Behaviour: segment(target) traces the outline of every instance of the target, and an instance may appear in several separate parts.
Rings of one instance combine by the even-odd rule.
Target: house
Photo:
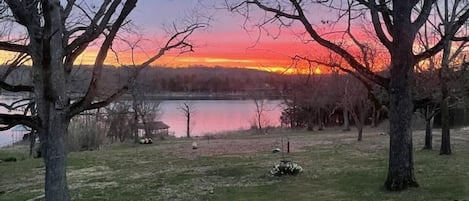
[[[168,125],[161,121],[156,121],[152,122],[138,123],[138,133],[139,137],[143,137],[147,135],[146,130],[150,133],[148,137],[163,136],[167,136],[168,134],[168,129],[170,128]]]

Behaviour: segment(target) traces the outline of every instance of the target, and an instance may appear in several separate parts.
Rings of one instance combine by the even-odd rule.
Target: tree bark
[[[385,186],[388,190],[397,191],[405,189],[409,187],[419,187],[415,178],[414,171],[412,132],[412,119],[413,107],[411,91],[411,81],[413,74],[413,68],[416,62],[413,52],[413,40],[415,37],[415,33],[409,32],[409,28],[413,27],[410,17],[412,12],[411,2],[398,2],[393,1],[393,6],[396,11],[393,16],[395,24],[392,35],[394,36],[392,45],[390,51],[391,55],[390,84],[388,89],[390,100],[390,110],[389,114],[390,128],[390,140],[389,155],[388,174],[385,182]]]
[[[46,172],[45,177],[45,198],[49,201],[65,201],[70,200],[67,182],[66,169],[66,153],[65,140],[64,136],[67,132],[68,120],[65,119],[64,114],[57,113],[53,108],[50,114],[50,125],[42,131],[41,137],[42,149],[42,154],[45,165]]]
[[[391,87],[395,87],[393,92],[391,90],[390,99],[390,111],[389,115],[390,121],[390,143],[389,158],[388,175],[385,184],[386,188],[390,190],[402,190],[411,187],[417,187],[418,185],[414,175],[413,160],[413,149],[411,125],[412,115],[412,104],[410,92],[406,79],[391,79]]]
[[[433,121],[433,117],[429,118],[431,119],[426,119],[426,125],[425,140],[425,144],[423,149],[426,149],[431,150],[432,148],[432,135]]]
[[[49,37],[41,40],[33,39],[31,46],[36,53],[33,59],[35,95],[37,103],[38,115],[41,123],[41,127],[38,131],[40,137],[42,153],[45,165],[45,201],[66,201],[70,200],[67,182],[66,171],[66,157],[67,153],[66,148],[65,137],[68,131],[68,127],[70,120],[67,115],[67,107],[69,104],[69,99],[66,92],[66,79],[63,62],[64,56],[64,47],[62,35],[63,31],[61,9],[59,0],[52,0],[43,2],[44,22],[44,35]]]

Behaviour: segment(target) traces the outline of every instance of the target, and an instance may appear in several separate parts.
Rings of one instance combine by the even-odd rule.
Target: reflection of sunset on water
[[[226,100],[222,101],[212,100],[194,100],[192,101],[165,101],[161,103],[162,114],[160,119],[170,126],[170,133],[174,132],[175,137],[184,137],[186,134],[186,120],[183,114],[178,108],[185,102],[191,105],[194,111],[191,122],[191,136],[199,136],[207,134],[214,134],[228,131],[245,130],[250,128],[255,122],[255,103],[251,100]],[[281,101],[275,100],[277,101],[268,101],[269,111],[265,111],[264,115],[265,125],[277,127],[280,126],[280,121],[281,109],[280,105]]]

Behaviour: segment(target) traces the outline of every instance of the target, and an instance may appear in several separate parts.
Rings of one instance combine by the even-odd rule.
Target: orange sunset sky
[[[140,0],[129,18],[136,24],[139,34],[142,34],[143,39],[139,44],[140,48],[133,53],[134,60],[137,64],[146,60],[148,56],[156,52],[166,40],[168,35],[164,30],[164,24],[177,23],[189,16],[198,16],[193,12],[202,12],[212,18],[207,29],[199,30],[189,38],[194,47],[194,52],[180,54],[176,51],[169,52],[151,65],[155,66],[178,67],[202,66],[215,67],[214,66],[252,68],[274,72],[283,72],[292,73],[297,72],[292,65],[291,57],[295,55],[324,57],[328,54],[326,50],[313,43],[304,44],[298,38],[301,28],[291,28],[299,30],[295,32],[289,29],[284,29],[278,34],[276,25],[270,25],[271,33],[279,36],[275,38],[264,32],[259,36],[259,31],[247,25],[247,27],[242,26],[245,18],[239,14],[231,13],[226,9],[215,9],[220,6],[223,1],[199,0]],[[131,63],[131,54],[127,45],[115,45],[119,58],[119,62],[111,51],[105,63],[117,66]],[[91,47],[78,59],[76,64],[93,64],[98,47]],[[311,17],[316,20],[327,19],[330,12],[329,10],[316,11],[321,14],[321,18]],[[313,71],[320,73],[328,69],[315,66]],[[4,62],[10,55],[3,53],[0,57]]]

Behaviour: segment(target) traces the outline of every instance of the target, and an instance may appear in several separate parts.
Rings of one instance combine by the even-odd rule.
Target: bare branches
[[[6,109],[10,112],[11,111],[16,110],[23,107],[26,107],[31,103],[32,99],[30,98],[24,98],[26,99],[22,99],[12,102],[11,104],[1,103],[0,102],[0,106],[5,108]]]
[[[293,20],[301,23],[309,37],[320,45],[327,48],[331,50],[335,53],[339,55],[353,68],[358,72],[368,79],[386,88],[389,81],[385,78],[375,73],[360,62],[348,51],[339,45],[319,34],[317,30],[309,20],[304,11],[303,3],[293,0],[289,1],[289,6],[291,7],[291,11],[288,13],[284,7],[278,3],[275,5],[268,5],[265,3],[255,0],[250,1],[247,0],[242,3],[232,7],[230,10],[239,9],[243,6],[247,6],[252,5],[256,6],[265,12],[269,12],[273,14],[276,19],[281,19],[281,18]],[[383,40],[386,41],[382,44],[386,44],[389,48],[389,40]],[[351,9],[352,9],[349,4],[349,13]],[[378,10],[377,6],[373,6],[377,9]],[[385,36],[384,31],[382,36]]]
[[[67,46],[67,62],[71,63],[88,47],[89,43],[98,38],[108,26],[111,22],[111,18],[120,4],[122,0],[114,0],[111,4],[111,0],[105,0],[101,5],[100,9],[97,12],[93,17],[89,16],[87,12],[81,7],[77,5],[76,6],[79,10],[80,8],[90,21],[90,24],[76,30],[71,30],[68,34],[67,39],[72,34],[82,29],[85,31]],[[135,6],[137,0],[129,0],[126,1],[123,9],[118,18],[118,19],[124,17],[121,21],[123,21]],[[129,12],[126,15],[125,12]],[[118,21],[117,21],[112,24],[114,24]]]
[[[27,116],[20,114],[0,114],[0,125],[5,125],[1,127],[0,126],[0,131],[7,130],[17,125],[23,125],[27,126],[31,128],[38,128],[39,126],[38,122],[32,117],[31,116]]]
[[[3,81],[0,81],[0,88],[11,92],[32,92],[34,91],[34,87],[33,86],[23,85],[11,85]]]
[[[164,55],[168,51],[174,49],[179,49],[181,54],[182,53],[193,51],[193,46],[187,39],[193,34],[195,30],[205,28],[207,24],[197,22],[184,27],[183,29],[179,29],[173,24],[174,33],[167,41],[155,54],[136,66],[133,60],[135,71],[129,78],[124,86],[103,100],[95,103],[93,102],[98,92],[98,81],[102,73],[103,64],[109,50],[111,49],[112,43],[116,37],[119,30],[122,26],[126,17],[135,6],[136,0],[127,0],[123,7],[121,12],[111,27],[106,35],[106,37],[101,46],[95,61],[93,72],[90,84],[86,94],[82,99],[74,103],[70,107],[70,117],[86,110],[94,109],[108,105],[126,92],[138,76],[140,71]],[[130,42],[126,43],[134,47],[138,44],[131,44]]]
[[[364,5],[370,9],[372,19],[372,23],[376,34],[382,44],[389,50],[391,49],[391,41],[387,36],[382,27],[379,15],[380,10],[377,5],[376,6],[375,0],[370,0],[367,2],[364,0],[357,0],[363,5]],[[386,26],[388,30],[388,33],[393,30],[393,26],[391,21],[390,19],[390,15],[389,10],[384,3],[380,6],[385,8],[381,9],[381,13],[384,19]]]
[[[418,28],[422,27],[427,20],[431,12],[432,7],[436,0],[425,0],[419,15],[413,23],[416,28]],[[419,30],[414,30],[417,31]]]
[[[76,102],[70,106],[70,113],[69,117],[72,117],[77,114],[83,111],[90,106],[97,93],[98,89],[98,82],[101,76],[104,62],[111,45],[117,34],[117,33],[127,17],[136,5],[137,0],[127,0],[124,5],[118,17],[111,27],[107,35],[100,48],[97,56],[95,62],[92,76],[90,84],[87,92],[85,96],[81,100]]]
[[[157,54],[156,54],[150,58],[146,61],[141,63],[138,67],[143,67],[147,66],[155,61],[165,54],[167,51],[172,49],[177,48],[182,50],[181,53],[187,52],[191,52],[193,51],[193,47],[187,40],[190,35],[192,35],[195,30],[204,28],[208,25],[205,23],[195,23],[186,27],[182,30],[177,30],[177,28],[175,28],[176,32],[166,43],[164,47],[160,48],[160,49]]]
[[[438,15],[441,22],[445,22],[441,26],[444,27],[444,31],[441,31],[439,26],[434,27],[441,35],[442,33],[440,40],[434,45],[430,48],[423,52],[415,56],[416,60],[419,61],[426,59],[436,54],[442,50],[446,46],[453,41],[458,41],[456,42],[465,41],[469,41],[469,37],[468,39],[467,36],[457,36],[458,33],[468,20],[469,18],[469,5],[467,2],[455,1],[451,9],[448,8],[443,10],[442,12],[438,5],[436,6]],[[444,5],[447,7],[449,5]]]
[[[13,52],[23,53],[27,53],[29,52],[27,46],[11,43],[10,42],[0,41],[0,50],[3,50]]]

